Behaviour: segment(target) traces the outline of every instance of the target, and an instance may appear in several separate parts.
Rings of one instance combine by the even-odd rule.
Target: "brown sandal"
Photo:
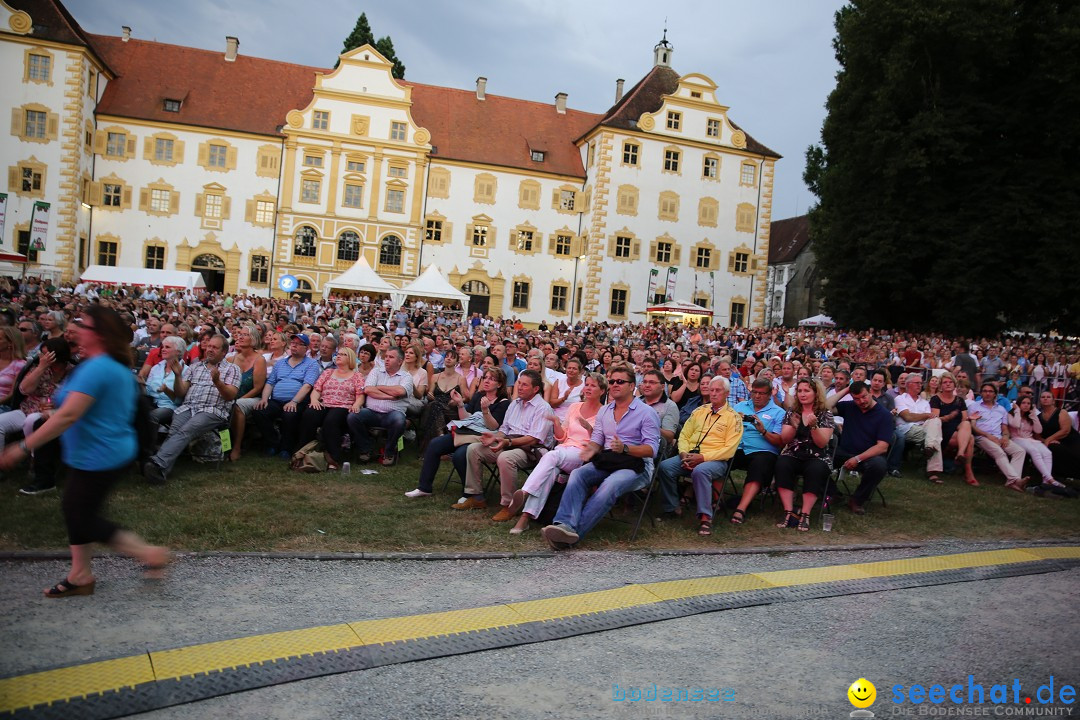
[[[783,521],[782,521],[775,526],[782,529],[794,528],[798,527],[799,521],[799,514],[792,511],[785,511],[786,513]]]
[[[711,530],[712,528],[711,519],[702,516],[699,522],[699,527],[698,532],[699,536],[711,536]]]

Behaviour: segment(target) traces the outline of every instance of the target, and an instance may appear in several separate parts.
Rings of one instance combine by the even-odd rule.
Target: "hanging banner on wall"
[[[676,286],[676,278],[677,268],[671,267],[668,271],[666,293],[666,301],[669,302],[673,300]]]
[[[8,196],[7,193],[0,193],[0,246],[3,245],[4,232],[6,223],[7,205]]]
[[[34,251],[41,252],[46,249],[46,243],[49,229],[50,213],[50,204],[42,201],[35,201],[30,226],[30,235],[28,247],[28,251]]]
[[[650,271],[647,295],[647,302],[651,304],[654,299],[654,289],[657,283],[659,270],[653,267]]]

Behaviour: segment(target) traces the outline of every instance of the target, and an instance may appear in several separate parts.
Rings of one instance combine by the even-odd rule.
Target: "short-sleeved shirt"
[[[803,460],[817,459],[823,461],[831,468],[831,457],[828,443],[823,447],[819,447],[812,437],[811,430],[805,423],[800,421],[794,437],[781,451],[781,455]],[[836,429],[833,414],[826,409],[816,414],[817,427],[824,429]],[[798,411],[787,411],[782,424],[794,426],[793,417]]]
[[[62,459],[66,465],[80,470],[93,471],[111,470],[125,466],[134,460],[139,448],[134,424],[137,392],[136,383],[129,368],[103,353],[83,361],[73,371],[69,378],[56,392],[54,399],[57,407],[61,406],[70,393],[80,393],[94,398],[93,404],[61,435]]]
[[[654,451],[652,457],[645,459],[649,467],[659,447],[660,420],[656,412],[638,398],[634,398],[622,418],[617,423],[614,416],[615,402],[606,405],[598,412],[591,440],[602,448],[610,449],[610,441],[616,434],[626,445],[650,445]]]
[[[660,429],[663,431],[670,431],[674,433],[678,430],[680,417],[679,408],[677,404],[665,395],[661,395],[661,400],[656,403],[650,405],[657,413],[660,420]]]
[[[780,433],[785,419],[785,411],[771,400],[761,410],[755,410],[752,400],[741,401],[732,407],[735,411],[743,415],[756,415],[759,419],[767,432]],[[763,434],[759,432],[753,424],[744,421],[744,430],[740,447],[746,455],[758,452],[769,452],[773,454],[779,454],[779,449],[765,438]]]
[[[895,401],[895,407],[898,414],[896,422],[898,428],[902,434],[906,433],[912,425],[922,425],[923,421],[912,422],[904,421],[899,415],[900,412],[906,411],[918,414],[928,414],[931,410],[930,402],[921,396],[914,398],[909,393],[905,392],[898,395]]]
[[[413,396],[414,388],[412,378],[409,373],[400,368],[397,372],[391,375],[383,368],[374,367],[368,374],[365,380],[365,386],[399,386],[405,388],[405,393],[402,397],[390,400],[378,398],[368,397],[366,401],[366,407],[374,412],[385,413],[393,411],[405,412],[408,397]]]
[[[363,392],[365,378],[362,373],[354,372],[346,379],[341,379],[334,376],[335,369],[331,368],[324,371],[315,384],[313,390],[320,392],[320,403],[326,407],[351,408]]]
[[[169,370],[165,361],[161,361],[152,366],[146,379],[145,391],[157,408],[177,409],[178,403],[160,388],[164,386],[173,389],[175,380],[175,373]]]
[[[984,433],[998,438],[1002,436],[1001,426],[1007,424],[1007,411],[995,402],[990,408],[986,407],[980,399],[968,401],[967,408],[969,415],[973,420],[977,428]],[[979,417],[973,418],[976,413]]]
[[[863,412],[856,403],[836,404],[834,412],[844,419],[843,431],[840,436],[838,450],[851,456],[858,455],[872,447],[879,441],[890,443],[896,426],[891,413],[876,401],[870,410]]]
[[[313,358],[306,356],[294,366],[290,364],[291,357],[285,356],[275,363],[267,378],[266,383],[273,386],[271,398],[279,402],[286,403],[291,402],[304,384],[314,386],[320,375],[321,369],[317,361]]]
[[[199,361],[184,368],[182,379],[190,384],[181,407],[192,409],[195,413],[206,412],[222,419],[229,417],[231,403],[223,397],[213,382],[210,370],[204,362]],[[220,382],[238,388],[242,374],[237,366],[223,361],[218,366]]]

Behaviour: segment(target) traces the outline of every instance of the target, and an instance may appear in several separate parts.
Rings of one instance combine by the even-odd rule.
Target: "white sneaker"
[[[414,489],[403,494],[409,498],[414,498],[429,497],[433,495],[433,493],[426,492],[419,489]]]

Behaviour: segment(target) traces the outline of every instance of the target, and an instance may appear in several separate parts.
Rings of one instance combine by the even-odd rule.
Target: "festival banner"
[[[654,300],[654,290],[658,277],[659,270],[653,267],[650,271],[647,295],[647,304],[652,305]]]
[[[28,251],[35,251],[40,252],[45,250],[49,227],[50,213],[50,204],[42,201],[35,201],[31,218],[30,235],[28,247]]]
[[[666,302],[671,302],[674,298],[676,283],[676,278],[677,268],[671,267],[668,271],[666,294]]]
[[[4,233],[6,221],[8,194],[0,192],[0,246],[4,245],[3,244]]]

